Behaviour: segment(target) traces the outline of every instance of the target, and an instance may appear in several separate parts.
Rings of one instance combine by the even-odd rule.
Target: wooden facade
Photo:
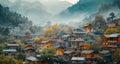
[[[120,34],[110,34],[112,35],[103,36],[102,39],[102,44],[110,48],[118,48],[117,45],[120,44]]]

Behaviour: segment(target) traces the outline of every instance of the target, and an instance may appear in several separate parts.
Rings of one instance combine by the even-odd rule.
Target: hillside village
[[[115,13],[113,12],[110,13],[107,18],[103,18],[105,17],[101,14],[100,13],[96,14],[93,21],[85,23],[82,27],[74,27],[73,25],[69,24],[71,25],[52,24],[54,25],[47,26],[44,28],[40,26],[32,25],[32,22],[27,19],[26,17],[22,17],[22,16],[16,13],[10,12],[9,9],[4,7],[0,6],[0,11],[4,12],[1,15],[0,13],[0,17],[2,17],[5,19],[0,18],[0,23],[4,22],[4,21],[8,23],[8,24],[3,23],[3,26],[1,23],[0,28],[0,64],[120,64],[120,18],[117,18]],[[13,15],[9,18],[8,19],[9,21],[6,20],[6,16],[9,15]],[[19,21],[20,22],[15,22],[15,21]],[[9,13],[6,12],[8,12],[9,10]]]

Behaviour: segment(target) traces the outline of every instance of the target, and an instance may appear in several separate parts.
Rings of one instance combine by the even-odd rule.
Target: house
[[[64,48],[62,47],[58,47],[56,51],[56,52],[55,56],[62,55],[64,55]]]
[[[28,62],[28,64],[41,64],[41,62],[39,62],[39,61],[36,57],[32,56],[28,56],[30,57],[26,57],[26,59]]]
[[[71,60],[71,64],[85,64],[86,60],[86,58],[84,57],[72,57]]]
[[[79,37],[84,38],[84,36],[86,33],[82,28],[80,29],[76,28],[78,29],[74,29],[72,33],[73,36],[79,38]]]
[[[34,56],[35,50],[34,46],[30,44],[26,45],[24,49],[25,54],[26,58],[28,56]]]
[[[3,49],[2,51],[5,55],[6,56],[10,56],[14,57],[19,55],[18,51],[15,49]]]
[[[71,44],[71,48],[79,48],[84,42],[84,40],[80,38],[76,39],[72,39],[70,40]]]
[[[52,42],[50,41],[42,41],[41,44],[43,45],[43,49],[52,47]]]
[[[120,44],[120,34],[111,34],[109,35],[104,35],[102,39],[103,39],[103,45],[107,46],[109,48],[118,48],[118,47]]]
[[[109,50],[101,50],[100,52],[99,50],[99,55],[102,57],[104,57],[105,61],[109,62],[113,60],[112,57],[112,55]]]
[[[84,50],[82,51],[81,52],[81,56],[86,58],[89,59],[96,57],[96,53],[95,55],[94,50]]]
[[[91,47],[90,43],[84,43],[82,47],[82,51],[84,49],[85,50],[86,49],[90,49],[90,45]]]
[[[118,19],[117,24],[117,26],[120,26],[120,19]]]
[[[18,50],[20,46],[19,44],[15,43],[10,43],[12,44],[7,44],[7,48],[10,49],[14,49]]]
[[[107,25],[109,27],[116,27],[116,23],[114,22],[108,22]]]

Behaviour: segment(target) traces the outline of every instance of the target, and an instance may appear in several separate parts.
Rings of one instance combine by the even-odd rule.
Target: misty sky
[[[49,2],[53,2],[57,0],[24,0],[27,1],[31,2],[35,1],[39,1],[44,3]],[[62,1],[67,1],[73,4],[77,3],[79,0],[59,0]],[[9,0],[13,2],[17,0]]]

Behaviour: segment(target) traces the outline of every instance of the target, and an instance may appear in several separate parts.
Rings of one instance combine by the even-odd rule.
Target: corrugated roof
[[[7,46],[19,46],[19,44],[7,44]]]
[[[81,53],[85,54],[89,54],[95,52],[92,50],[83,50]]]
[[[79,32],[75,31],[72,33],[79,34],[86,34],[86,32]]]
[[[15,49],[3,49],[3,52],[17,52],[17,50]]]
[[[71,61],[72,60],[81,60],[82,61],[83,60],[84,62],[85,58],[86,57],[72,57]]]
[[[118,37],[119,34],[112,34],[110,35],[108,36],[110,37]]]
[[[83,39],[79,38],[80,39],[70,40],[72,41],[81,42],[85,41]]]
[[[36,57],[32,56],[25,58],[30,61],[38,61],[38,59]]]
[[[101,50],[103,51],[99,51],[99,53],[104,54],[109,53],[109,50]]]

